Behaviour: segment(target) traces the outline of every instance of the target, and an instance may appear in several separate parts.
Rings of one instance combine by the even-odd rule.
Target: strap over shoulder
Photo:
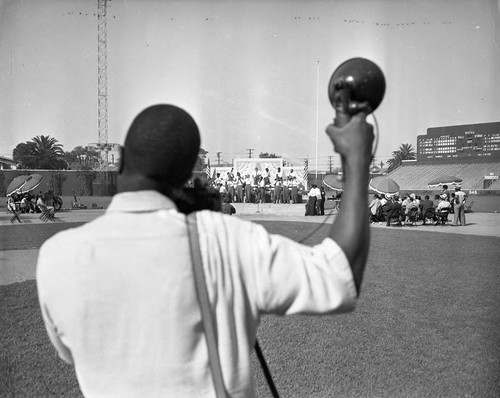
[[[210,366],[217,398],[224,398],[228,396],[225,389],[217,343],[217,331],[215,327],[214,316],[212,312],[207,289],[200,248],[199,241],[196,212],[193,212],[186,216],[187,227],[188,231],[193,271],[196,292],[201,312],[204,329],[207,342]]]

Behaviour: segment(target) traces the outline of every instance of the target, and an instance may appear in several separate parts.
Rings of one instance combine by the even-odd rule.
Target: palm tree
[[[37,167],[39,169],[63,169],[67,168],[67,164],[65,160],[64,153],[62,146],[55,138],[49,136],[40,135],[31,139],[35,144],[34,151]]]
[[[391,172],[401,165],[403,160],[412,160],[416,159],[416,154],[414,149],[411,144],[401,144],[398,150],[392,152],[392,158],[387,161],[388,167],[387,172]]]
[[[49,136],[40,135],[35,137],[30,141],[18,144],[13,151],[13,157],[16,162],[18,162],[18,167],[22,169],[67,169],[67,164],[62,146],[56,139]]]

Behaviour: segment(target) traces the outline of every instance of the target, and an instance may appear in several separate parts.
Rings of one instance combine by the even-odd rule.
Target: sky
[[[416,137],[431,127],[500,121],[500,0],[357,0],[347,1],[250,0],[224,1],[216,0],[168,1],[110,0],[107,14],[108,142],[121,144],[134,117],[147,106],[167,102],[182,107],[194,117],[201,131],[202,145],[213,163],[219,151],[222,162],[247,156],[250,148],[254,157],[263,152],[278,154],[296,165],[302,165],[305,158],[309,159],[309,170],[326,169],[332,156],[334,166],[341,162],[324,131],[335,115],[327,95],[328,82],[337,65],[353,57],[364,57],[374,62],[383,70],[386,81],[385,98],[375,114],[379,129],[376,162],[386,162],[401,144],[409,143],[416,147]],[[0,155],[11,157],[14,146],[42,134],[55,137],[66,150],[98,141],[97,110],[97,0],[0,0]]]

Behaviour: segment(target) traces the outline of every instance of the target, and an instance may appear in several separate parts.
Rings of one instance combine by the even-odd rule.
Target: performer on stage
[[[225,190],[225,186],[223,190],[222,187],[224,186],[224,182],[219,172],[218,174],[217,172],[215,180],[213,181],[213,185],[215,189],[219,192],[223,193]]]
[[[253,178],[249,175],[251,174],[246,174],[245,179],[245,185],[244,189],[245,193],[245,203],[251,203],[251,198],[252,190]]]
[[[275,176],[273,202],[275,203],[279,203],[283,201],[282,194],[282,190],[283,180],[280,167],[279,166],[276,174]]]
[[[290,182],[289,182],[288,178],[283,180],[282,195],[282,203],[290,203],[290,193],[289,186]]]
[[[298,183],[298,176],[296,172],[292,169],[291,170],[289,176],[288,176],[291,189],[291,197],[292,203],[297,203]]]
[[[230,202],[233,202],[235,197],[235,178],[233,172],[233,168],[231,168],[231,171],[227,172],[226,182],[227,190],[230,200]]]
[[[240,173],[241,172],[237,172],[236,177],[236,200],[238,203],[242,203],[243,201],[243,193],[244,181]]]

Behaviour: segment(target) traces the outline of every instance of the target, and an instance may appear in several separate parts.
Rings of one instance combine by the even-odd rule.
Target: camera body
[[[197,211],[203,210],[222,211],[222,201],[220,193],[211,187],[201,186],[196,186],[194,187],[186,187],[174,193],[172,198],[180,212],[187,214]]]

